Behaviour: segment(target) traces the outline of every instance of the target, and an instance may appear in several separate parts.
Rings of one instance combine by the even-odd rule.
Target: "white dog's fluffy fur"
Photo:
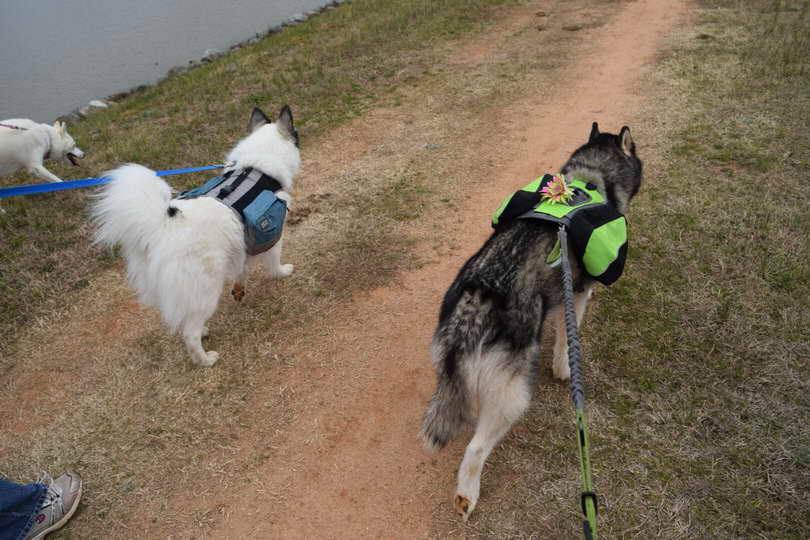
[[[218,359],[218,352],[203,350],[201,338],[207,334],[206,322],[215,312],[224,284],[234,283],[233,296],[241,301],[247,275],[247,263],[255,260],[262,261],[272,277],[282,278],[291,274],[294,266],[281,264],[281,240],[270,250],[255,257],[247,257],[242,222],[231,209],[209,196],[183,200],[172,199],[172,188],[152,171],[140,165],[129,164],[107,173],[113,179],[101,191],[91,210],[95,226],[95,241],[104,246],[120,245],[127,264],[127,275],[141,302],[157,308],[171,331],[181,333],[194,364],[211,367]],[[284,106],[277,123],[271,123],[259,109],[254,109],[250,123],[251,133],[230,152],[226,160],[238,169],[252,167],[279,180],[283,190],[276,194],[290,204],[293,179],[300,166],[297,136],[289,108]],[[178,210],[171,218],[167,212],[170,206]]]

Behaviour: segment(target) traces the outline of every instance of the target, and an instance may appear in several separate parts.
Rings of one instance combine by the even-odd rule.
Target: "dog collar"
[[[2,123],[0,123],[0,127],[3,127],[11,129],[20,130],[26,131],[28,128]]]

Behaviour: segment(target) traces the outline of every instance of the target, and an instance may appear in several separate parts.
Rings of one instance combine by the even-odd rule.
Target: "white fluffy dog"
[[[129,280],[143,303],[157,308],[172,332],[181,332],[194,364],[211,367],[218,359],[218,352],[204,350],[201,339],[207,334],[206,322],[215,312],[224,284],[234,283],[232,294],[240,301],[244,293],[248,262],[259,259],[273,277],[282,278],[292,274],[293,264],[281,264],[282,240],[266,252],[254,257],[247,256],[243,225],[236,212],[214,198],[172,199],[172,188],[152,171],[140,165],[128,164],[108,173],[112,180],[101,191],[91,210],[95,228],[95,242],[106,246],[121,245]],[[273,123],[256,107],[251,114],[248,134],[226,157],[230,167],[241,170],[251,167],[277,180],[283,189],[275,194],[289,204],[294,176],[300,167],[298,136],[289,107],[285,105],[281,110],[278,121]]]
[[[61,182],[62,180],[44,167],[43,160],[58,159],[65,157],[70,160],[73,165],[77,165],[76,160],[84,156],[84,152],[77,147],[75,141],[68,133],[64,123],[57,121],[53,126],[37,123],[28,119],[12,119],[0,121],[0,175],[12,174],[23,167],[31,174],[49,182]]]
[[[43,161],[65,157],[74,165],[78,165],[76,160],[84,156],[84,152],[76,146],[74,139],[68,134],[65,123],[56,121],[53,126],[37,123],[29,119],[8,119],[0,122],[0,175],[11,174],[24,167],[30,174],[50,182],[63,182],[60,178],[53,174],[43,165]],[[5,213],[1,207],[0,213]]]

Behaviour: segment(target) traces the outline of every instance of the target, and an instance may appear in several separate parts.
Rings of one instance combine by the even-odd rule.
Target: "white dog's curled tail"
[[[91,217],[94,227],[94,243],[110,247],[120,244],[126,252],[135,249],[145,250],[150,241],[160,230],[169,213],[172,191],[169,185],[148,168],[135,164],[128,164],[104,174],[112,180],[102,188],[91,208]]]
[[[158,308],[171,332],[181,331],[193,345],[195,362],[210,366],[216,360],[205,353],[199,342],[205,323],[214,312],[224,283],[236,281],[243,273],[246,254],[243,228],[238,215],[225,205],[209,197],[185,200],[172,200],[172,188],[150,169],[130,163],[108,173],[111,181],[101,189],[90,209],[94,230],[95,243],[104,246],[120,245],[127,269],[127,276],[141,303]]]

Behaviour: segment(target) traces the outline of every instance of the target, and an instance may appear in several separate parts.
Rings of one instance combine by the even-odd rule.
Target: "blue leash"
[[[100,178],[88,178],[70,181],[28,185],[4,188],[0,188],[0,199],[8,197],[66,190],[105,184],[112,180],[108,177],[102,177]],[[224,168],[223,164],[197,167],[160,171],[156,171],[156,175],[160,177],[188,173]]]

